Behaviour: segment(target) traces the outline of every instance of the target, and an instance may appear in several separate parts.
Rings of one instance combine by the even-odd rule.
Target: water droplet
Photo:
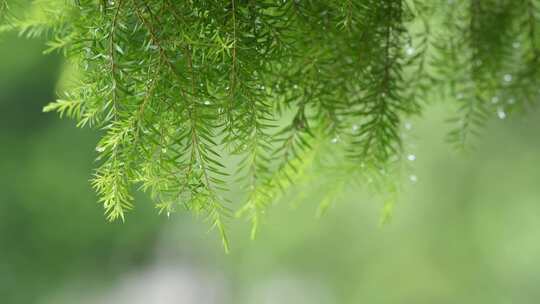
[[[352,127],[352,131],[355,132],[359,129],[359,126],[356,124],[355,123]]]
[[[507,115],[506,114],[504,110],[505,109],[500,108],[498,109],[497,110],[497,115],[499,119],[505,119]]]
[[[413,154],[409,154],[407,157],[408,160],[410,161],[414,161],[416,160],[416,156]]]
[[[412,128],[412,124],[409,122],[405,122],[404,127],[406,130],[411,130]]]
[[[513,44],[512,42],[512,46],[514,49],[518,49],[520,47],[520,43],[518,42],[514,42]]]
[[[509,98],[507,102],[509,104],[514,104],[515,103],[515,99],[513,98]]]
[[[499,102],[499,97],[498,96],[493,96],[495,97],[492,97],[491,101],[494,105],[495,104]]]
[[[205,101],[204,102],[205,105],[209,105],[212,103],[208,100],[207,100]]]
[[[414,175],[410,175],[409,177],[409,179],[412,183],[416,183],[418,180],[417,176],[413,174]]]
[[[464,98],[464,94],[462,93],[458,93],[456,97],[459,101],[460,100]]]
[[[505,74],[503,77],[504,81],[507,82],[511,82],[513,77],[512,76],[511,74]]]
[[[339,138],[337,137],[335,137],[331,139],[331,143],[334,144],[336,144],[339,140]]]
[[[170,211],[167,211],[167,218],[170,218]]]
[[[415,50],[412,46],[408,46],[405,51],[408,56],[412,56],[414,54]]]
[[[100,152],[100,153],[105,151],[105,147],[98,146],[94,149],[98,152]]]

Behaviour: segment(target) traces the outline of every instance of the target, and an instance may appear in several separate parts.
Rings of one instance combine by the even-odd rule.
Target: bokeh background
[[[207,233],[207,225],[187,214],[175,213],[169,218],[158,214],[144,193],[137,196],[135,209],[124,223],[107,223],[88,181],[95,166],[96,147],[99,131],[76,128],[74,122],[41,112],[43,106],[54,99],[64,63],[59,55],[42,55],[45,43],[8,34],[0,38],[0,303],[187,303],[261,304],[394,303],[538,303],[540,296],[540,115],[538,111],[501,120],[495,118],[484,130],[471,153],[457,153],[443,139],[449,128],[444,121],[450,115],[447,106],[434,102],[422,116],[412,119],[406,148],[417,157],[410,165],[409,174],[417,175],[417,183],[405,182],[391,221],[380,226],[382,204],[378,199],[356,189],[347,189],[322,219],[315,218],[316,202],[308,199],[292,205],[286,198],[272,208],[256,240],[249,240],[249,223],[240,221],[231,225],[232,253],[225,255],[215,233]]]

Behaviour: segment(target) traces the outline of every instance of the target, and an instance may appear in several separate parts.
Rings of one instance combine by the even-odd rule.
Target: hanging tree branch
[[[104,133],[97,147],[99,164],[92,181],[109,220],[126,219],[125,213],[133,207],[132,186],[148,191],[159,209],[169,214],[181,207],[203,215],[219,232],[226,250],[229,246],[225,225],[234,209],[251,220],[254,235],[269,207],[293,185],[312,182],[318,173],[329,180],[328,193],[321,200],[320,213],[347,187],[368,184],[394,198],[398,186],[386,184],[390,173],[398,170],[403,152],[402,122],[406,117],[422,113],[432,99],[441,98],[457,105],[449,140],[459,147],[469,147],[471,138],[491,116],[502,119],[515,110],[526,111],[538,101],[539,69],[539,0],[476,0],[454,1],[401,0],[293,1],[220,1],[157,0],[81,1],[49,0],[35,1],[23,13],[7,12],[11,7],[26,4],[0,0],[0,31],[14,30],[31,37],[43,35],[50,37],[49,51],[60,50],[79,71],[77,81],[58,100],[44,108],[76,119],[79,126],[98,127]],[[241,185],[244,197],[238,202],[225,199],[236,186],[235,181]]]

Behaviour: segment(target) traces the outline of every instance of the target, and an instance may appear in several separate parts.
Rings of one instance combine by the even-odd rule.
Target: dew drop
[[[334,144],[336,144],[339,140],[339,138],[337,137],[335,137],[331,139],[331,143]]]
[[[509,104],[514,104],[515,103],[515,99],[513,98],[509,98],[507,102]]]
[[[410,174],[409,179],[412,183],[416,183],[418,180],[417,176],[415,175],[411,175]]]
[[[105,147],[99,146],[98,146],[94,149],[98,152],[100,152],[100,153],[105,151]]]
[[[503,109],[501,108],[500,107],[497,111],[497,115],[499,119],[505,119],[507,115]]]
[[[354,132],[358,131],[359,127],[357,124],[354,124],[352,127],[352,131]]]
[[[415,52],[415,49],[413,47],[409,46],[408,46],[405,51],[408,56],[412,56]]]
[[[512,42],[512,46],[514,49],[518,49],[520,47],[520,43],[518,42],[514,42],[513,44]]]
[[[458,100],[460,100],[464,98],[464,94],[462,93],[458,93],[456,97],[457,97]]]
[[[412,128],[412,124],[409,122],[405,122],[404,127],[406,130],[411,130]]]
[[[495,97],[492,97],[491,101],[494,105],[495,104],[499,102],[499,97],[498,96],[493,96]]]
[[[414,161],[416,160],[416,156],[413,154],[409,154],[407,157],[408,160],[410,161]]]
[[[511,82],[513,78],[511,74],[506,74],[503,76],[503,80],[506,82]]]
[[[209,105],[212,103],[208,100],[207,100],[205,101],[204,102],[205,105]]]

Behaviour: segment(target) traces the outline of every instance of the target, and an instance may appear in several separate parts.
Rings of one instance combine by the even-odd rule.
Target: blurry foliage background
[[[125,223],[107,223],[88,181],[96,154],[93,150],[98,139],[97,131],[75,128],[74,123],[40,112],[43,106],[54,99],[62,61],[58,55],[42,56],[43,42],[9,35],[0,39],[0,186],[0,303],[330,303],[536,303],[540,296],[540,175],[540,112],[499,120],[487,127],[475,150],[468,154],[455,153],[442,139],[447,130],[444,106],[435,103],[421,118],[414,120],[407,147],[417,158],[412,164],[411,174],[418,176],[418,183],[404,182],[404,188],[390,224],[379,226],[382,203],[358,190],[346,189],[326,215],[315,219],[316,204],[309,199],[318,195],[316,188],[293,207],[287,197],[269,213],[257,239],[249,242],[248,223],[233,224],[232,231],[232,253],[225,256],[216,235],[203,233],[207,226],[182,213],[176,213],[170,219],[157,215],[145,196],[137,197],[137,207]],[[121,294],[124,287],[132,296]]]

